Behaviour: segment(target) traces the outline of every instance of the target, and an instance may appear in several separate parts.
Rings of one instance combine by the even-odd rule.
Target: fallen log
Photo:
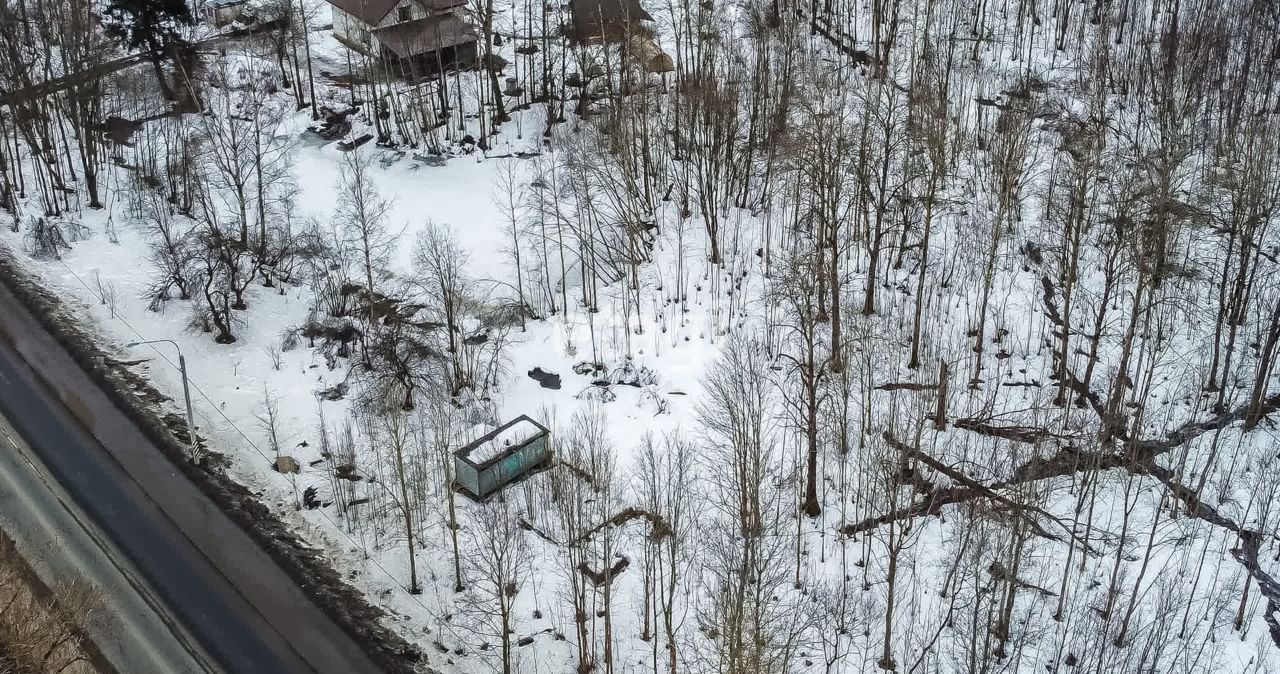
[[[1052,437],[1057,437],[1046,429],[1037,427],[1009,426],[998,426],[990,424],[985,421],[971,418],[955,419],[954,427],[992,437],[997,437],[1014,441],[1035,444]]]

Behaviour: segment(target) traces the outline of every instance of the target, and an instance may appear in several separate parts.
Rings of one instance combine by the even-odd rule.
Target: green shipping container
[[[549,430],[524,414],[484,435],[454,453],[455,483],[475,498],[484,499],[505,485],[547,462],[551,455]]]

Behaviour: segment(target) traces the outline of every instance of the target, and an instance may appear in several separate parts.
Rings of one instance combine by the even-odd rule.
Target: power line
[[[332,525],[334,529],[351,543],[359,547],[364,553],[364,557],[388,579],[424,610],[438,625],[443,624],[434,610],[426,605],[380,563],[369,554],[363,542],[358,542],[322,509],[315,509],[317,513]],[[241,429],[235,424],[189,375],[188,380],[191,386],[217,413],[254,451],[266,461],[270,461],[268,455]],[[59,258],[59,264],[93,295],[94,290],[64,261]],[[149,339],[118,313],[113,317],[126,327],[141,340]],[[161,358],[172,367],[178,367],[166,354],[151,344],[150,348]],[[202,412],[201,416],[212,426],[213,419]]]

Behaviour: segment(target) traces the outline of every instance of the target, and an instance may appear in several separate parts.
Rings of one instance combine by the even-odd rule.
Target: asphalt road
[[[352,674],[381,671],[371,658],[307,596],[259,546],[175,467],[106,396],[7,290],[0,286],[0,410],[57,483],[117,550],[121,550],[160,602],[220,668],[229,672],[330,672]]]
[[[140,672],[202,673],[219,670],[170,614],[137,572],[84,515],[65,491],[51,478],[48,470],[5,419],[0,417],[0,528],[13,542],[36,576],[47,586],[78,581],[92,585],[101,604],[86,623],[80,625],[108,665],[121,674]]]

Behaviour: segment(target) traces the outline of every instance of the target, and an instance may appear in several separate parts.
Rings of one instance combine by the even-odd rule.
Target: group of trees
[[[16,3],[0,8],[0,23],[7,28],[0,39],[0,78],[5,82],[6,97],[4,166],[0,173],[0,204],[17,219],[18,201],[30,193],[38,196],[42,212],[48,217],[83,208],[103,208],[101,177],[110,149],[103,137],[110,116],[108,76],[130,62],[121,48],[141,51],[151,63],[165,99],[177,98],[163,64],[174,63],[180,72],[179,82],[189,83],[195,74],[185,71],[193,66],[187,34],[193,21],[189,8],[182,1],[94,0],[60,0],[56,2]],[[72,186],[83,181],[83,198]],[[26,155],[36,161],[17,161]]]
[[[678,3],[647,7],[674,69],[658,75],[639,64],[643,34],[584,44],[558,34],[555,8],[497,0],[474,6],[486,65],[501,51],[518,87],[503,91],[492,68],[449,70],[425,83],[402,67],[352,55],[364,72],[348,92],[383,142],[438,149],[466,131],[489,142],[536,116],[543,154],[502,168],[494,190],[511,278],[474,279],[466,252],[446,225],[418,222],[408,242],[363,148],[343,155],[336,210],[324,220],[299,217],[288,114],[316,104],[305,6],[275,2],[283,20],[259,36],[265,57],[206,57],[197,76],[167,77],[188,62],[186,17],[177,5],[64,1],[0,7],[16,29],[0,35],[0,78],[15,92],[0,119],[0,203],[39,251],[58,251],[81,209],[104,207],[146,234],[154,267],[149,306],[182,303],[217,343],[236,341],[259,289],[307,288],[311,315],[270,348],[316,347],[347,382],[322,393],[318,443],[329,467],[327,497],[349,531],[371,547],[404,546],[408,589],[465,609],[452,635],[502,672],[519,671],[530,626],[549,620],[578,670],[690,672],[842,671],[866,663],[898,671],[1218,671],[1238,656],[1228,639],[1264,643],[1250,665],[1263,672],[1276,646],[1257,626],[1274,624],[1277,525],[1271,417],[1280,405],[1280,238],[1276,231],[1280,17],[1264,3],[1205,0],[1076,3],[1067,0]],[[600,409],[587,404],[553,428],[557,466],[485,505],[455,500],[451,452],[494,414],[512,337],[538,319],[555,322],[569,352],[596,373],[621,360],[715,345],[683,431],[618,445]],[[105,95],[104,74],[44,93],[40,83],[108,64],[122,44],[147,51],[164,92],[183,81],[206,114],[177,114]],[[109,142],[106,106],[132,121],[131,151]],[[585,324],[590,353],[574,342]],[[341,417],[324,414],[346,396]]]
[[[701,476],[733,475],[701,488],[705,502],[736,504],[708,521],[732,534],[700,554],[696,598],[688,604],[718,658],[712,671],[781,671],[794,650],[820,646],[836,660],[863,659],[886,669],[950,668],[975,671],[1070,665],[1113,671],[1216,669],[1223,625],[1247,639],[1271,640],[1248,629],[1276,600],[1265,550],[1273,549],[1274,504],[1254,486],[1268,459],[1265,417],[1275,411],[1277,335],[1276,97],[1274,14],[1248,3],[1053,4],[875,3],[748,7],[744,15],[677,4],[657,19],[678,66],[667,85],[647,88],[615,68],[601,105],[583,106],[574,132],[556,136],[521,206],[525,258],[513,260],[525,297],[539,311],[582,315],[596,334],[597,308],[609,305],[628,328],[616,355],[675,348],[690,337],[720,341],[721,362],[771,388],[758,408],[741,382],[725,398],[730,423],[769,423],[773,439],[748,441],[760,429],[734,428],[731,443],[707,417],[699,419]],[[860,624],[833,635],[816,626],[831,613]],[[789,549],[795,595],[776,588]],[[1259,26],[1236,41],[1223,37],[1232,25]],[[704,406],[725,383],[707,374]],[[705,654],[692,638],[680,652]]]

